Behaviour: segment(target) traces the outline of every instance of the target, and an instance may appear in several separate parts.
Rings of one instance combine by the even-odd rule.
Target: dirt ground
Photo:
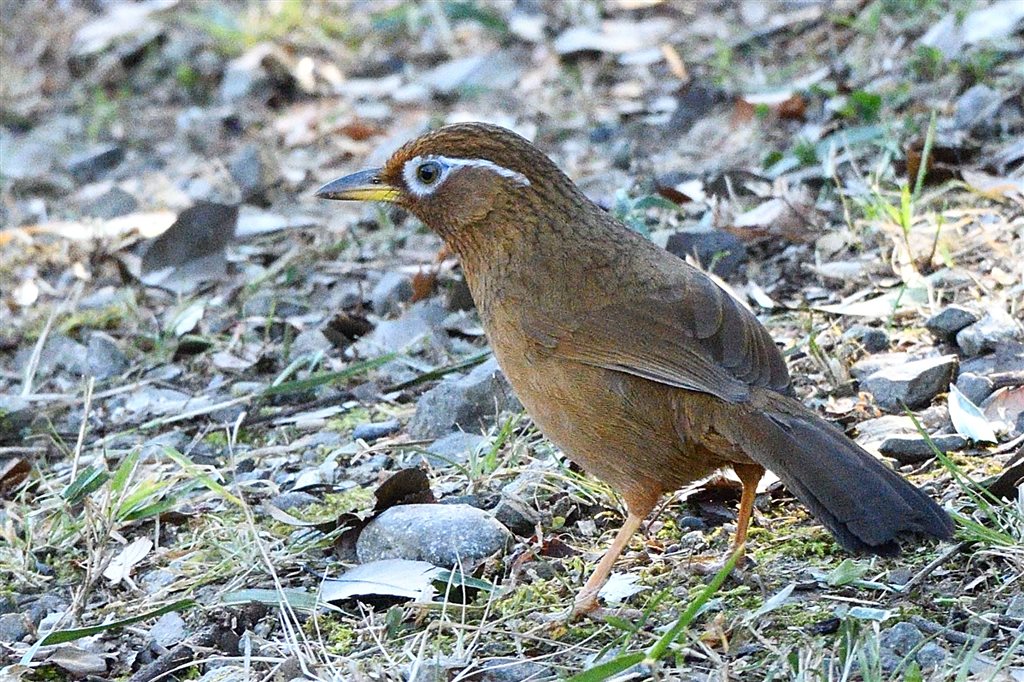
[[[932,0],[673,2],[667,0],[365,1],[31,0],[0,3],[0,679],[21,680],[603,680],[1024,680],[1024,1]],[[625,517],[621,499],[542,438],[497,370],[457,262],[420,222],[399,210],[316,200],[316,187],[343,174],[381,164],[402,142],[443,123],[474,120],[505,125],[535,142],[598,204],[633,229],[712,274],[760,318],[785,353],[799,397],[940,502],[957,522],[954,542],[907,544],[899,558],[849,556],[773,476],[760,486],[746,564],[728,576],[713,569],[728,553],[740,484],[724,474],[668,497],[628,546],[603,597],[613,616],[569,622],[559,619]]]

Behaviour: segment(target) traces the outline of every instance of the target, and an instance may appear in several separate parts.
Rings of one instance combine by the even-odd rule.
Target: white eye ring
[[[410,192],[416,196],[421,197],[428,195],[443,183],[451,169],[451,165],[436,157],[416,157],[406,162],[403,170],[403,175],[406,185]]]
[[[447,178],[454,169],[466,167],[481,168],[508,179],[521,186],[529,186],[530,182],[524,175],[484,159],[466,159],[452,158],[436,155],[414,157],[406,162],[403,168],[403,178],[410,193],[418,197],[424,197],[434,192]],[[423,176],[421,172],[428,168],[432,169],[436,168],[438,172],[431,176]]]

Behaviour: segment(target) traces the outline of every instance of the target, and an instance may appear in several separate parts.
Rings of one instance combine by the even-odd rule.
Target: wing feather
[[[634,302],[615,300],[575,320],[571,326],[543,324],[536,320],[523,319],[524,330],[548,353],[587,364],[630,374],[670,386],[710,394],[733,404],[749,400],[751,387],[760,386],[791,395],[790,377],[784,361],[769,334],[753,315],[702,273],[694,271],[682,285],[660,289]]]

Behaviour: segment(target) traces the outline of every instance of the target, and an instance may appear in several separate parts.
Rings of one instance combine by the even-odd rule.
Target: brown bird
[[[731,466],[743,484],[734,546],[743,548],[758,483],[766,468],[772,470],[847,550],[888,556],[898,554],[897,538],[908,533],[948,539],[954,527],[949,516],[927,496],[795,399],[785,361],[761,322],[703,273],[633,232],[589,200],[546,155],[525,139],[498,126],[471,123],[448,126],[414,139],[394,153],[383,168],[363,171],[328,183],[316,192],[325,199],[386,201],[400,205],[420,218],[459,258],[493,351],[519,398],[539,428],[574,461],[618,491],[629,510],[625,523],[576,600],[575,613],[591,611],[618,555],[663,494]]]

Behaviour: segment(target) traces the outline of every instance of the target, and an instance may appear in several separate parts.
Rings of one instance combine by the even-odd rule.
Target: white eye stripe
[[[502,176],[510,179],[522,186],[530,186],[530,181],[526,176],[516,171],[506,168],[486,159],[468,159],[452,158],[439,155],[416,156],[407,161],[403,168],[403,175],[407,188],[417,196],[424,196],[433,192],[437,187],[441,185],[453,169],[463,167],[472,167],[483,168]],[[433,161],[441,166],[441,175],[433,182],[428,185],[419,179],[417,172],[421,164]]]

